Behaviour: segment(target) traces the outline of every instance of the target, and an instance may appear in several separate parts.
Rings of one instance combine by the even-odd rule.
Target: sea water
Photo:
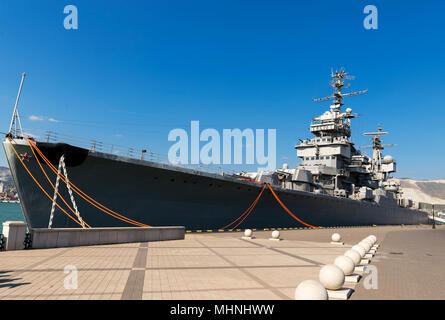
[[[8,221],[25,221],[22,211],[21,206],[19,203],[4,203],[0,202],[0,229],[2,233],[3,225],[2,227],[3,222]]]

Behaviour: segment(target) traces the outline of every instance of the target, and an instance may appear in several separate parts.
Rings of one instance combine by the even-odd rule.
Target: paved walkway
[[[333,261],[335,257],[345,251],[346,247],[337,248],[327,242],[291,241],[286,240],[278,242],[264,239],[243,240],[231,234],[225,237],[211,234],[199,235],[186,235],[186,240],[68,248],[12,251],[0,253],[0,299],[217,299],[292,299],[297,285],[305,279],[317,279],[320,266]],[[65,277],[64,268],[69,265],[75,266],[78,272],[78,289],[65,289],[64,284]]]
[[[186,240],[81,247],[0,252],[0,299],[212,299],[216,300],[233,299],[293,299],[296,286],[304,280],[317,278],[321,266],[333,262],[336,256],[343,254],[348,248],[370,234],[375,234],[383,245],[373,262],[379,259],[381,249],[384,253],[380,259],[392,251],[404,251],[399,248],[385,247],[393,241],[395,246],[404,246],[397,237],[392,240],[392,234],[407,234],[402,240],[405,244],[411,238],[409,234],[418,232],[419,236],[428,233],[431,227],[403,227],[347,228],[316,230],[303,230],[281,231],[284,241],[269,241],[270,232],[256,232],[257,239],[243,240],[240,233],[186,234]],[[403,271],[400,276],[410,278],[417,275],[409,272],[420,272],[422,267],[429,266],[437,273],[437,268],[430,265],[444,261],[437,241],[433,251],[428,251],[432,256],[424,255],[425,264],[418,268]],[[65,266],[73,266],[77,269],[78,289],[68,289],[63,285],[72,274],[64,273]],[[389,267],[385,267],[378,262],[380,287],[383,292],[387,286],[383,283],[391,280],[385,274],[394,261],[389,259]],[[339,232],[348,245],[338,247],[329,243],[332,232]],[[351,297],[365,299],[378,297],[384,293],[370,293],[360,290]],[[421,292],[430,290],[419,285],[415,290]],[[406,255],[394,254],[395,258],[403,260]],[[392,296],[401,299],[407,291],[401,290],[401,295]],[[412,242],[412,250],[416,250],[418,242]],[[431,292],[436,292],[441,286],[437,284]],[[354,289],[355,284],[347,286]],[[405,233],[401,230],[412,230]],[[389,296],[394,293],[388,291]]]
[[[352,299],[365,299],[367,300],[380,299],[429,300],[438,299],[445,300],[445,228],[442,225],[435,230],[431,230],[431,228],[405,231],[393,231],[388,233],[384,239],[378,254],[372,262],[377,267],[378,277],[378,290],[368,290],[364,288],[363,281],[358,285],[357,291],[352,297]]]

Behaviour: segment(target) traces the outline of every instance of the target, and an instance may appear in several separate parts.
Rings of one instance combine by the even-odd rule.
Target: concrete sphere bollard
[[[370,236],[367,237],[363,240],[365,240],[371,243],[372,245],[374,242],[373,238],[370,237]]]
[[[343,285],[345,280],[345,275],[341,268],[333,264],[323,266],[320,270],[319,275],[319,279],[326,289],[331,290],[336,290],[340,289]]]
[[[377,237],[373,235],[368,236],[372,239],[373,239],[374,243],[377,241]]]
[[[367,239],[362,240],[366,242],[369,244],[370,248],[374,245],[374,241],[371,239],[367,238]]]
[[[331,239],[333,242],[340,242],[341,238],[341,235],[337,233],[333,233],[335,234],[332,234]]]
[[[279,239],[280,235],[280,232],[277,230],[276,230],[272,232],[272,238],[275,239]]]
[[[295,292],[295,300],[328,300],[328,295],[326,290],[321,283],[315,280],[305,280],[298,285]]]
[[[339,256],[334,260],[334,264],[339,267],[343,271],[345,275],[350,275],[353,273],[355,266],[353,261],[350,257],[342,255],[343,256]]]
[[[370,249],[371,247],[371,246],[369,242],[365,241],[362,241],[358,244],[362,246],[363,246],[367,253]]]
[[[365,255],[367,251],[362,245],[358,244],[359,245],[355,245],[350,249],[357,251],[360,255],[363,258]]]
[[[250,229],[246,229],[244,232],[244,236],[247,237],[251,237],[252,235],[252,230]]]
[[[351,249],[347,251],[346,251],[344,255],[348,257],[353,261],[355,266],[359,265],[360,261],[361,261],[361,257],[359,253],[356,251]]]

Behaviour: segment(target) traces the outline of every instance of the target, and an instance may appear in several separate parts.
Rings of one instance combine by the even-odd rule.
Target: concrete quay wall
[[[32,239],[32,243],[31,248],[35,249],[79,246],[98,245],[123,243],[161,241],[170,240],[180,240],[184,239],[185,233],[185,227],[181,226],[170,226],[166,227],[158,227],[144,228],[140,227],[108,228],[90,228],[86,229],[80,228],[31,229]]]

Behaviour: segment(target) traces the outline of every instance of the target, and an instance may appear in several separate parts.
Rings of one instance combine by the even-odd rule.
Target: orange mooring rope
[[[260,194],[258,196],[245,212],[239,217],[231,223],[228,225],[222,228],[223,229],[227,228],[236,222],[244,216],[244,218],[234,227],[231,230],[235,229],[238,225],[242,223],[248,215],[252,212],[254,207],[255,207],[259,200],[265,189],[266,185],[263,185],[263,189],[262,187]]]
[[[290,215],[296,220],[302,224],[310,228],[318,229],[319,228],[308,224],[301,220],[292,213],[284,204],[278,197],[277,195],[272,188],[269,183],[264,183],[262,190],[261,191],[259,195],[255,200],[243,214],[234,221],[228,225],[222,228],[222,229],[226,229],[227,228],[242,218],[242,220],[234,227],[230,229],[233,230],[241,224],[250,214],[251,213],[258,202],[264,191],[266,187],[267,186],[277,201],[289,215]],[[258,182],[254,181],[257,183],[262,183],[264,182]],[[249,181],[251,180],[246,180]]]
[[[39,187],[43,192],[50,200],[52,202],[69,217],[83,228],[85,227],[81,225],[81,224],[62,208],[61,208],[59,204],[52,199],[44,189],[38,182],[34,176],[31,173],[20,157],[10,140],[8,137],[7,139],[11,146],[14,152],[20,161],[23,166],[34,181]]]
[[[86,194],[76,186],[70,181],[70,185],[76,193],[86,201],[94,206],[98,209],[107,214],[125,222],[131,224],[136,225],[142,227],[151,227],[151,226],[138,222],[122,215],[112,210],[101,204]],[[30,143],[31,148],[35,148],[35,149],[50,168],[54,173],[60,177],[65,184],[67,184],[67,182],[63,176],[64,175],[59,175],[58,171],[44,155],[34,143],[31,139],[27,139],[28,143]]]
[[[72,212],[77,216],[76,212],[74,210],[64,199],[56,189],[54,185],[49,178],[42,166],[32,147],[31,146],[31,150],[39,165],[46,178],[55,191],[59,197],[71,211]],[[84,220],[85,225],[89,228],[92,228],[87,224]]]
[[[287,213],[293,217],[293,218],[301,223],[306,226],[311,228],[318,229],[318,227],[313,226],[306,223],[301,220],[294,215],[282,202],[278,197],[270,185],[271,184],[267,184],[268,187],[280,205],[284,208]]]

